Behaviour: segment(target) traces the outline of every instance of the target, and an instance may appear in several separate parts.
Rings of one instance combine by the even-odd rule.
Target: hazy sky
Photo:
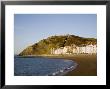
[[[14,17],[14,48],[15,54],[17,54],[21,52],[22,50],[28,46],[29,46],[40,40],[48,37],[54,35],[60,35],[71,34],[83,37],[97,38],[97,15],[95,14],[15,14]]]

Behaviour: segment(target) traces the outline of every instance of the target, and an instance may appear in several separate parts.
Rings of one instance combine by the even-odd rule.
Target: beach
[[[64,75],[62,76],[97,76],[97,54],[71,54],[67,55],[39,55],[35,56],[37,55],[33,55],[29,56],[31,55],[25,56],[20,56],[22,57],[26,58],[24,57],[29,58],[37,58],[35,57],[39,58],[43,57],[44,58],[49,58],[50,60],[54,59],[67,60],[71,60],[77,63],[77,67],[73,70],[69,72],[68,72]]]
[[[59,55],[55,56],[48,56],[46,57],[53,58],[62,58],[75,61],[78,65],[77,65],[76,69],[75,69],[72,71],[68,72],[65,76],[97,76],[97,55],[95,54],[77,54],[79,55],[76,54],[74,55],[63,55],[57,56]]]

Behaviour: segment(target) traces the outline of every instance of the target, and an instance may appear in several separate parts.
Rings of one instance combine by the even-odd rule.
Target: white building
[[[51,50],[51,54],[72,54],[70,53],[75,54],[84,54],[82,53],[93,54],[93,53],[96,54],[97,52],[97,45],[94,45],[90,44],[92,45],[80,46],[80,47],[73,45],[75,46],[67,46],[55,49],[54,48]]]
[[[59,48],[55,50],[54,53],[55,54],[63,54],[63,48]]]

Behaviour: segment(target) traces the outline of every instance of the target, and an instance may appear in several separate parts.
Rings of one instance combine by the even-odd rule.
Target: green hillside
[[[70,45],[74,44],[78,46],[85,45],[94,44],[92,45],[97,44],[97,39],[93,38],[85,38],[73,35],[60,35],[58,36],[53,36],[49,37],[46,39],[41,40],[38,42],[30,46],[25,49],[19,54],[20,56],[27,55],[37,55],[46,54],[50,54],[51,51],[49,50],[52,48],[56,48],[54,49],[66,46],[72,46]]]

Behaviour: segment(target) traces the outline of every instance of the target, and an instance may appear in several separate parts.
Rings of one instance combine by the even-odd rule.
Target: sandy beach
[[[97,54],[70,54],[68,55],[36,55],[38,56],[34,55],[30,56],[31,55],[27,56],[20,56],[23,57],[33,57],[31,58],[35,57],[39,57],[50,58],[50,59],[55,58],[53,59],[57,58],[61,58],[61,61],[63,59],[64,61],[64,59],[68,60],[72,60],[76,62],[78,64],[76,68],[73,70],[64,75],[65,76],[97,76]]]
[[[66,74],[65,76],[97,76],[97,55],[95,54],[89,55],[91,54],[77,54],[79,55],[75,54],[76,55],[68,55],[54,56],[46,56],[51,58],[55,57],[53,58],[61,58],[75,61],[78,65],[76,69]]]

